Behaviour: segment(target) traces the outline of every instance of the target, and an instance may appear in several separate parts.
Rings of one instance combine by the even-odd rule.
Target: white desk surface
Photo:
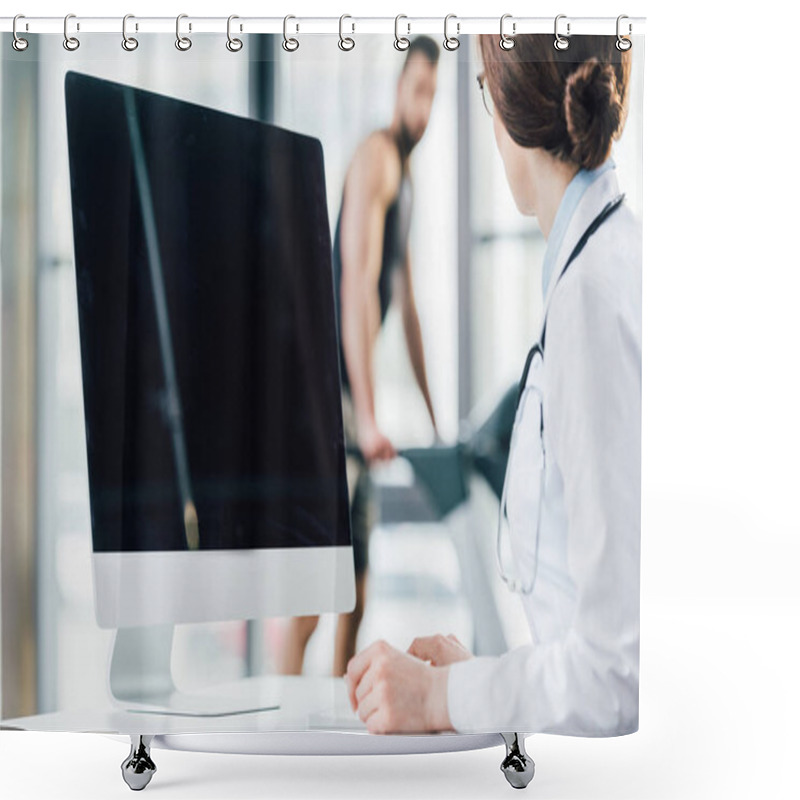
[[[209,752],[279,754],[402,753],[445,752],[493,747],[503,741],[498,733],[476,734],[437,733],[433,734],[372,735],[350,707],[344,680],[340,678],[308,676],[279,676],[271,675],[248,678],[210,688],[201,693],[214,698],[229,697],[236,701],[244,697],[253,700],[253,708],[278,704],[278,709],[216,716],[188,716],[151,712],[141,713],[123,705],[114,705],[68,710],[3,720],[0,725],[1,730],[56,731],[98,733],[127,738],[131,734],[155,735],[151,747]]]

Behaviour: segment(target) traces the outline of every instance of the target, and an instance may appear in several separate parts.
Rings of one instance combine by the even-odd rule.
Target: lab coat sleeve
[[[545,349],[546,390],[544,418],[552,455],[563,477],[568,534],[567,556],[570,574],[577,592],[574,618],[563,639],[518,647],[499,657],[475,657],[449,666],[447,707],[453,727],[458,732],[498,731],[545,732],[590,736],[620,735],[638,730],[640,514],[641,337],[635,302],[626,313],[615,288],[588,274],[565,274],[551,304]]]

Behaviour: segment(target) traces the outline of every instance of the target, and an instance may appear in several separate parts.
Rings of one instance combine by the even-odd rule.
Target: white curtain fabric
[[[9,554],[29,552],[29,561],[4,565],[3,576],[18,572],[4,595],[4,647],[22,647],[29,656],[3,678],[3,719],[46,714],[80,714],[82,710],[108,707],[110,655],[115,633],[97,626],[89,487],[64,88],[68,70],[103,78],[243,117],[253,117],[267,93],[272,124],[319,139],[323,149],[328,221],[333,239],[347,168],[358,144],[371,132],[391,123],[404,56],[393,48],[391,36],[361,35],[353,52],[340,52],[336,36],[305,36],[297,52],[285,53],[277,35],[265,51],[254,35],[244,35],[242,52],[229,53],[220,37],[195,37],[190,51],[178,52],[171,34],[141,36],[136,52],[124,52],[117,34],[92,34],[75,53],[65,52],[60,35],[32,35],[29,52],[17,54],[3,38],[0,83],[6,94],[20,75],[20,58],[29,60],[32,92],[2,124],[3,188],[3,354],[11,353],[9,337],[24,329],[31,335],[27,350],[20,345],[28,389],[3,370],[2,405],[9,421],[22,408],[30,414],[28,428],[3,447],[3,539]],[[546,243],[536,219],[518,213],[475,80],[482,68],[475,39],[464,36],[459,52],[440,51],[434,107],[426,134],[411,156],[414,191],[409,253],[432,402],[444,445],[466,439],[486,418],[518,377],[542,318],[541,269]],[[444,519],[381,517],[371,536],[368,593],[356,649],[382,638],[402,651],[418,636],[454,632],[476,655],[491,658],[501,653],[479,652],[488,620],[496,619],[505,650],[531,645],[531,630],[520,597],[508,591],[496,570],[494,558],[497,498],[484,479],[465,467],[469,500]],[[214,696],[215,685],[276,674],[290,619],[277,616],[253,620],[225,620],[176,625],[172,646],[172,674],[182,690]],[[374,357],[376,418],[398,448],[427,448],[434,443],[425,404],[414,379],[398,307],[393,304],[378,340]],[[643,41],[636,37],[626,129],[612,150],[619,180],[634,218],[641,220]],[[304,677],[321,680],[330,674],[338,616],[324,611],[306,650]],[[347,710],[326,682],[316,684],[317,716],[287,718],[287,729],[337,728]],[[399,460],[374,472],[383,498],[408,489],[415,476],[408,462]],[[20,266],[11,239],[28,248],[33,271],[24,278],[27,293],[17,291]],[[11,213],[16,196],[32,204],[32,230],[17,230],[19,215]],[[24,194],[8,167],[18,157],[31,166]],[[244,716],[219,723],[218,730],[253,730]],[[10,506],[23,472],[29,494]],[[27,327],[9,328],[9,319],[28,321]],[[458,154],[469,145],[468,168]],[[143,655],[140,675],[147,676],[148,656]],[[36,679],[23,680],[28,664]],[[467,208],[467,226],[458,225]]]

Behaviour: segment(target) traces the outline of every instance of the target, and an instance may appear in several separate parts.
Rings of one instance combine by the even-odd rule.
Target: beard
[[[405,123],[401,121],[396,139],[403,163],[407,160],[413,149],[421,139],[421,135],[413,135]]]

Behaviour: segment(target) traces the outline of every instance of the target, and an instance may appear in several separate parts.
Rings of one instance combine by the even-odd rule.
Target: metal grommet
[[[499,46],[506,51],[511,49],[516,45],[513,37],[516,33],[516,23],[512,21],[512,35],[510,36],[504,33],[504,24],[505,20],[511,18],[512,14],[503,14],[500,20],[500,37]]]
[[[559,20],[568,18],[565,14],[560,14],[555,17],[554,28],[554,48],[559,51],[567,50],[569,46],[569,39],[562,36],[559,32]],[[567,36],[570,36],[570,23],[567,21]]]
[[[288,36],[288,21],[297,18],[291,15],[287,15],[284,19],[283,28],[283,37],[282,48],[288,52],[293,52],[297,50],[299,46],[299,42],[297,38],[291,37]],[[299,25],[297,25],[295,30],[299,30]]]
[[[80,42],[78,38],[69,35],[68,28],[68,20],[77,16],[74,14],[67,14],[64,19],[64,38],[63,47],[70,52],[77,50],[80,45]],[[76,29],[79,30],[79,24],[77,24]]]
[[[123,37],[121,45],[126,51],[131,52],[137,49],[139,44],[137,39],[127,35],[127,21],[134,18],[133,14],[128,14],[123,17],[122,30],[122,35]],[[138,32],[138,23],[135,28]]]
[[[239,19],[238,15],[232,15],[228,17],[227,24],[227,37],[226,48],[231,52],[237,52],[241,50],[243,46],[243,42],[240,39],[232,37],[231,30],[231,24],[234,19]]]
[[[339,40],[338,45],[341,50],[346,51],[351,51],[355,46],[355,42],[353,38],[349,37],[344,37],[343,32],[343,24],[345,19],[352,19],[351,15],[345,14],[340,17],[339,24]],[[353,22],[351,32],[355,33],[355,25]]]
[[[452,37],[448,35],[448,23],[450,19],[456,19],[456,14],[449,14],[445,17],[444,24],[444,38],[443,45],[447,50],[452,51],[456,50],[459,47],[460,43],[459,39],[457,38],[460,32],[460,22],[456,22],[456,36]]]
[[[631,40],[622,36],[620,32],[620,24],[623,19],[629,19],[627,15],[621,15],[617,18],[616,31],[617,38],[616,47],[619,51],[624,52],[632,48],[632,44]],[[632,26],[630,22],[628,24],[628,35],[632,34]]]
[[[19,36],[17,30],[17,26],[18,20],[26,18],[23,14],[18,14],[13,19],[13,27],[12,25],[13,38],[12,45],[15,50],[19,52],[26,50],[29,44],[28,40]],[[26,25],[26,31],[27,29],[27,23]]]
[[[176,40],[175,45],[178,50],[184,52],[190,49],[192,45],[192,40],[187,36],[182,36],[180,29],[180,23],[182,19],[188,18],[188,14],[179,14],[176,19]],[[192,31],[191,23],[189,23],[189,31]]]
[[[406,37],[399,37],[399,21],[402,19],[407,19],[406,15],[402,14],[395,17],[395,37],[394,46],[397,51],[406,51],[410,45],[410,40]],[[410,24],[406,22],[407,28],[407,32],[410,33]]]

